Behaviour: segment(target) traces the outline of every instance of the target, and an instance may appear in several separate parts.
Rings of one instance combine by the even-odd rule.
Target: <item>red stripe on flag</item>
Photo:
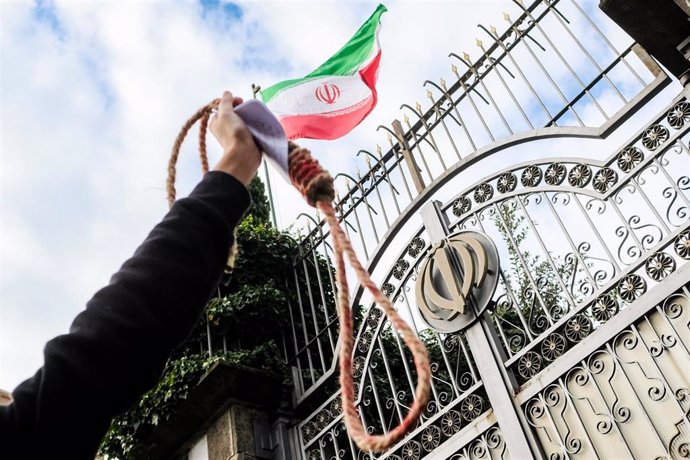
[[[280,121],[286,133],[288,139],[293,140],[298,138],[331,140],[339,138],[350,132],[355,127],[360,123],[373,108],[375,104],[375,96],[372,95],[363,101],[353,110],[348,110],[318,114],[284,116],[280,117]]]

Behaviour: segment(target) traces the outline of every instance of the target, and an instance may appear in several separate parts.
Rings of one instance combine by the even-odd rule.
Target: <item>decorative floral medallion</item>
[[[518,372],[523,378],[528,379],[532,377],[538,373],[541,369],[542,361],[541,357],[535,352],[529,351],[519,359],[518,364]]]
[[[441,430],[436,426],[432,425],[424,430],[421,436],[421,444],[425,451],[429,452],[439,446],[441,441]]]
[[[645,130],[642,136],[642,143],[644,147],[651,151],[655,150],[669,138],[669,133],[668,129],[662,126],[657,124],[652,126]]]
[[[460,431],[461,427],[461,416],[459,412],[455,410],[451,410],[442,416],[441,421],[441,429],[443,433],[446,437],[449,437]]]
[[[474,198],[477,203],[483,203],[487,201],[492,198],[493,194],[493,188],[487,183],[483,183],[478,185],[474,192]]]
[[[471,203],[470,199],[465,196],[462,196],[453,201],[452,207],[452,211],[455,216],[459,217],[468,212],[471,208]]]
[[[547,168],[545,174],[545,181],[550,185],[560,185],[565,178],[566,174],[566,167],[559,163],[551,163]]]
[[[593,318],[598,321],[602,322],[606,322],[616,314],[618,313],[619,309],[618,303],[616,301],[612,296],[605,294],[598,298],[594,303],[591,310]]]
[[[402,449],[401,454],[403,460],[419,460],[421,452],[421,447],[419,443],[413,440],[411,440],[404,445]]]
[[[390,298],[393,294],[395,292],[395,288],[393,284],[389,283],[384,283],[381,288],[381,290],[386,296]]]
[[[600,193],[604,193],[609,190],[611,186],[615,184],[617,180],[617,176],[616,172],[609,168],[603,168],[595,174],[593,181],[593,186],[596,191]]]
[[[567,321],[564,330],[564,334],[571,342],[576,343],[580,341],[591,333],[592,329],[591,321],[583,314],[577,314]]]
[[[513,191],[516,188],[517,180],[516,176],[511,172],[506,172],[501,175],[498,179],[497,184],[497,188],[500,193],[505,193]]]
[[[534,165],[531,165],[525,168],[521,176],[521,181],[524,187],[533,187],[539,184],[542,178],[542,172],[540,168]]]
[[[645,265],[646,272],[654,281],[660,281],[665,278],[675,270],[676,266],[675,260],[668,254],[661,252],[657,252],[648,259]]]
[[[568,175],[568,180],[571,186],[579,187],[580,188],[586,186],[592,178],[592,173],[590,167],[583,164],[579,164],[573,167]]]
[[[679,256],[684,259],[690,259],[690,230],[685,230],[675,239],[674,244],[674,249],[676,253]]]
[[[398,280],[402,279],[409,268],[410,265],[409,262],[403,259],[399,259],[396,263],[393,269],[393,276]]]
[[[552,333],[542,342],[541,347],[542,354],[548,361],[553,361],[559,357],[564,353],[566,344],[565,338],[561,334]]]
[[[671,108],[668,113],[666,118],[670,126],[675,129],[679,129],[685,125],[690,119],[690,104],[686,101],[681,101]]]
[[[464,399],[461,405],[460,410],[463,418],[468,422],[473,420],[482,413],[483,409],[483,401],[481,397],[475,394],[471,394]]]
[[[365,367],[365,358],[362,356],[358,356],[353,359],[352,364],[352,377],[357,378],[361,377]]]
[[[412,257],[417,257],[424,249],[426,245],[425,240],[420,237],[416,237],[412,239],[407,248],[407,253]]]
[[[638,274],[629,274],[622,279],[618,285],[620,297],[626,302],[631,303],[641,296],[646,291],[646,283]]]
[[[623,172],[627,173],[633,170],[637,165],[641,163],[644,158],[644,154],[638,147],[628,146],[621,151],[618,155],[617,160],[617,165]]]

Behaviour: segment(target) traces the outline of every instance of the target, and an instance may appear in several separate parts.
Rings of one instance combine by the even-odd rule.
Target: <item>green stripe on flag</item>
[[[379,4],[371,16],[342,48],[314,71],[302,78],[287,80],[278,83],[260,92],[264,102],[268,102],[282,90],[300,83],[320,77],[333,75],[338,76],[344,76],[353,74],[370,54],[376,40],[376,31],[380,21],[380,16],[387,11],[385,5]]]

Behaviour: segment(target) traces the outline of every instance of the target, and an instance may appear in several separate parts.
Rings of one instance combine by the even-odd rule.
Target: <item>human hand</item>
[[[252,135],[244,122],[234,111],[234,106],[241,104],[243,100],[239,97],[235,97],[228,91],[224,91],[217,113],[212,118],[209,124],[210,130],[224,149],[224,154],[213,170],[223,171],[233,176],[246,186],[251,182],[261,163],[261,153],[255,143]]]

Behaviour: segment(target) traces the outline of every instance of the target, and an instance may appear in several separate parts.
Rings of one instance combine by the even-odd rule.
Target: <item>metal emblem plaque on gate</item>
[[[450,236],[433,246],[427,260],[422,264],[416,283],[416,295],[417,305],[422,316],[429,326],[442,333],[451,333],[464,329],[483,313],[489,304],[497,286],[499,267],[499,256],[495,245],[489,237],[481,233],[473,231],[461,231]]]

